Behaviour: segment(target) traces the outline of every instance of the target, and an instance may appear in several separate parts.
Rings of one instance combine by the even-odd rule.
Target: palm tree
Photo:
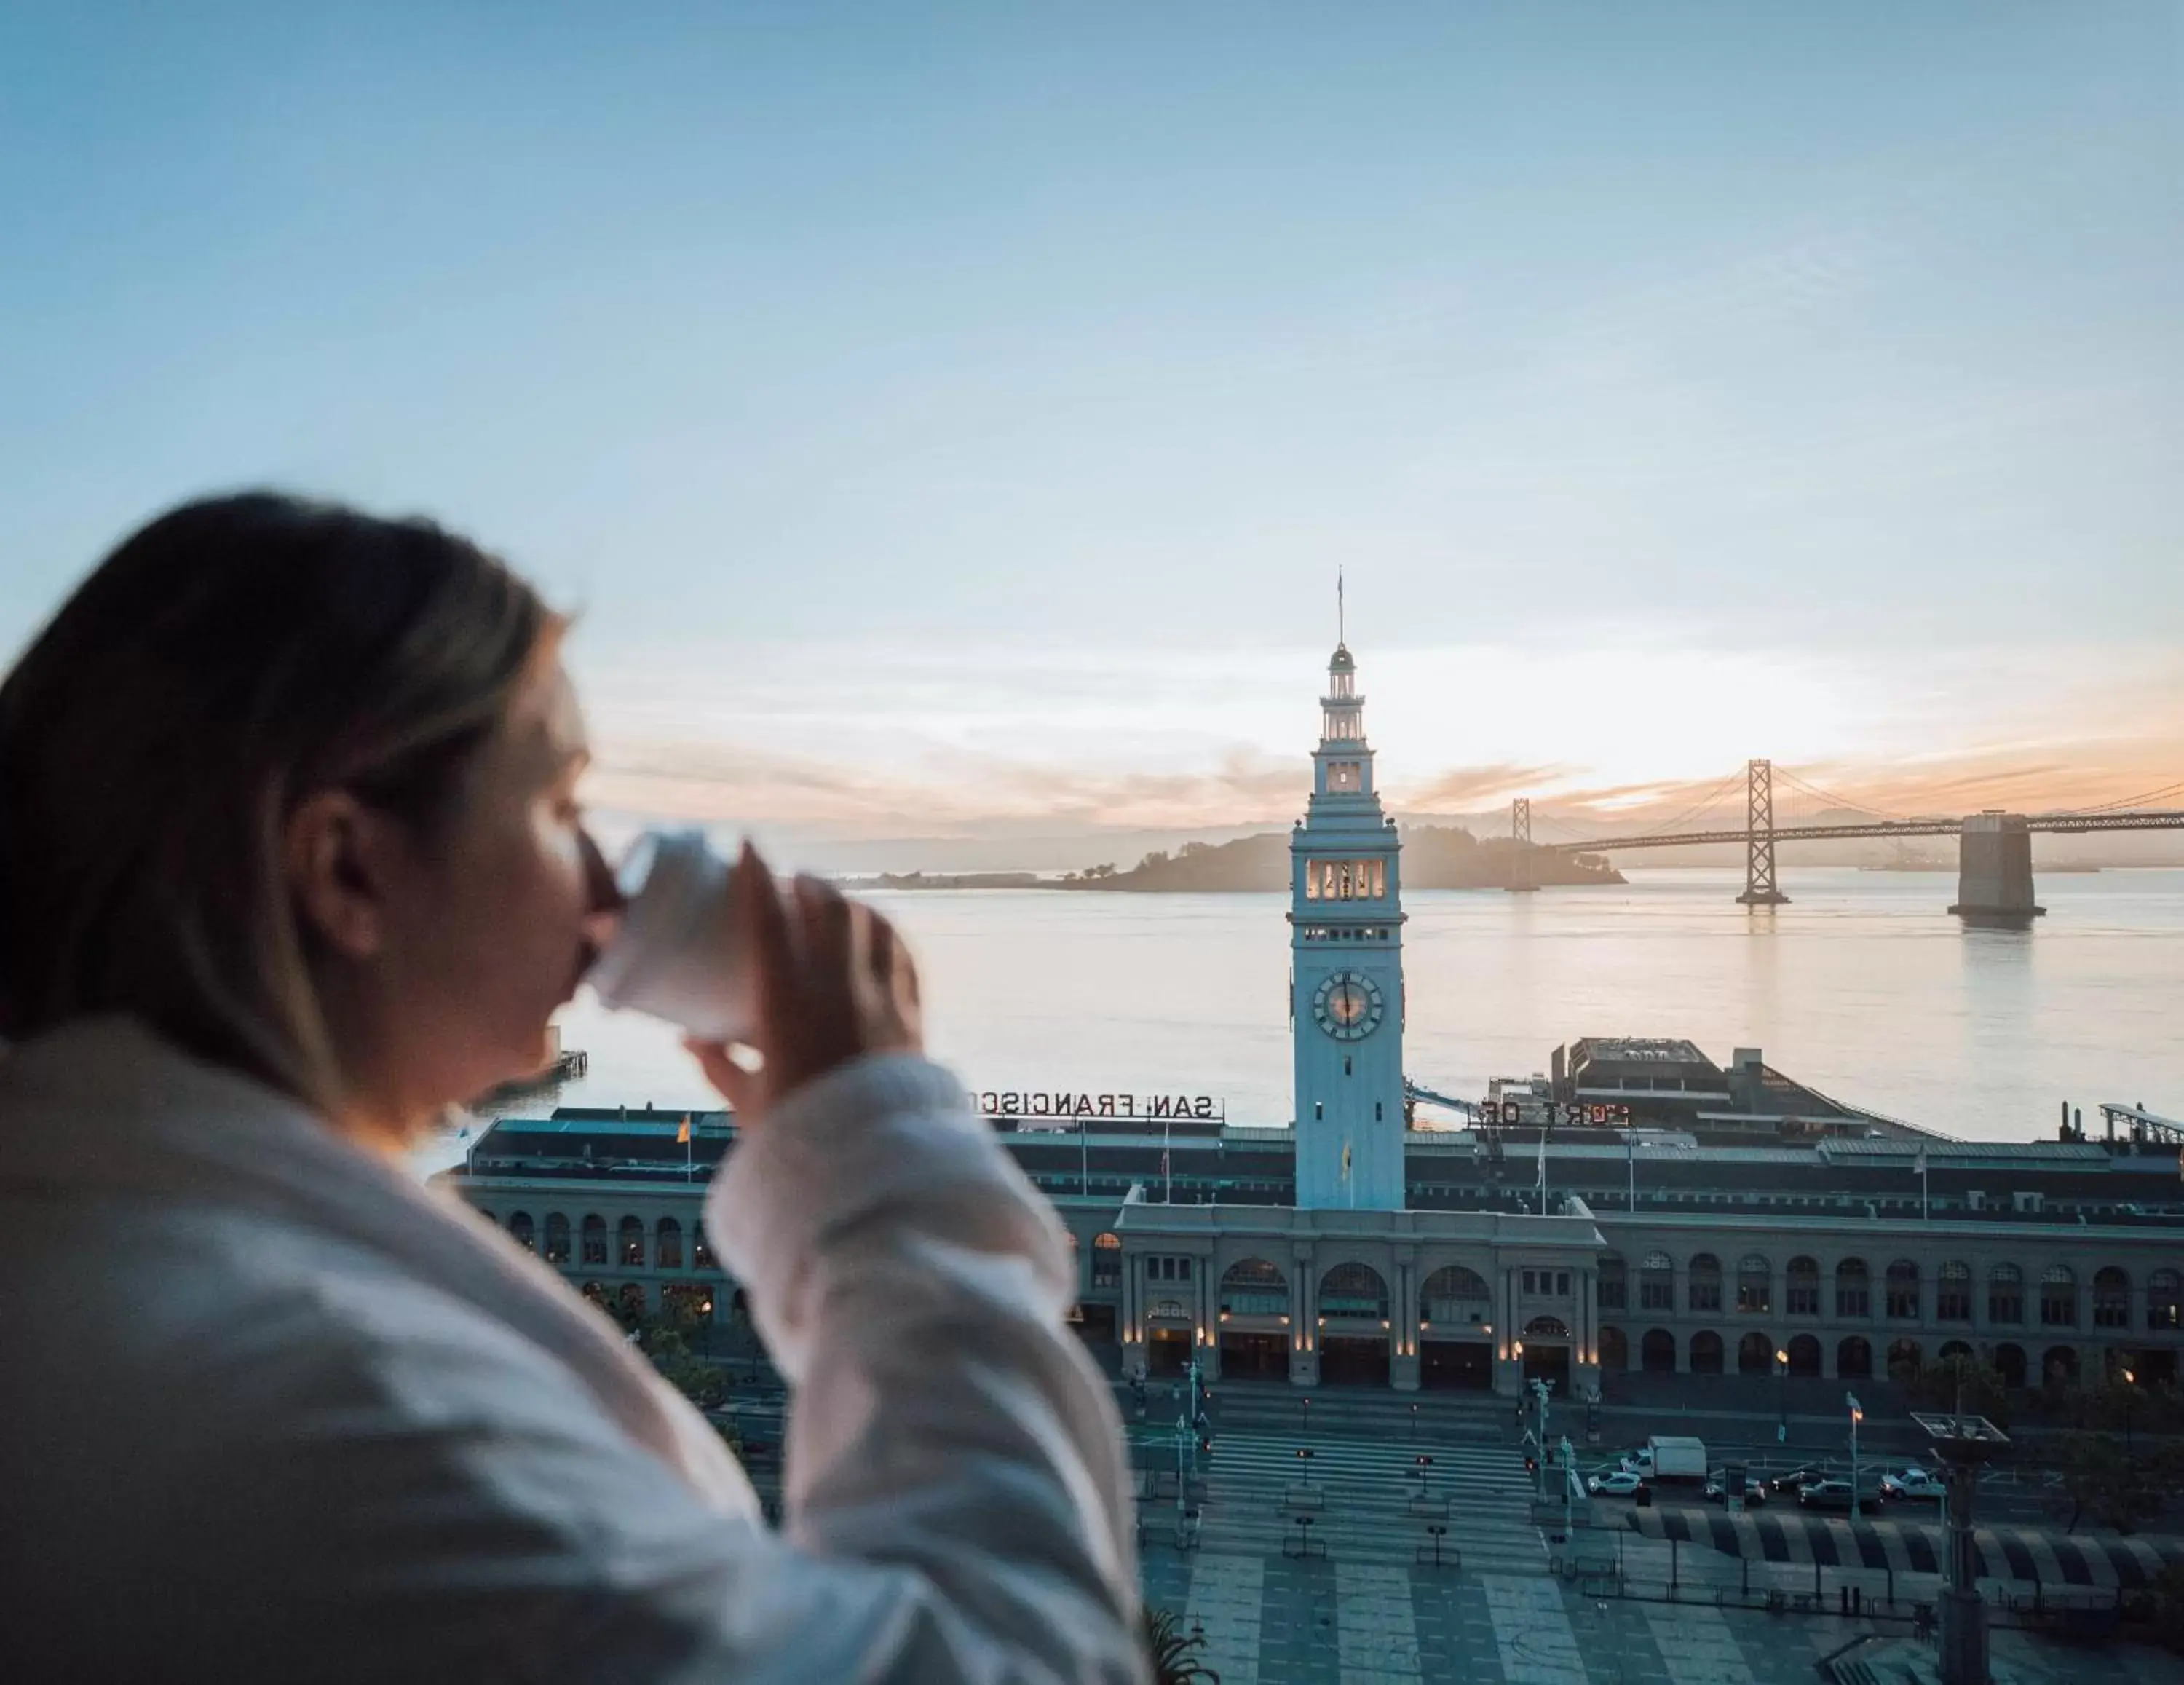
[[[1152,1671],[1155,1685],[1219,1685],[1219,1675],[1196,1660],[1196,1653],[1204,1649],[1205,1640],[1202,1631],[1183,1632],[1175,1613],[1146,1606],[1141,1613],[1141,1637]]]

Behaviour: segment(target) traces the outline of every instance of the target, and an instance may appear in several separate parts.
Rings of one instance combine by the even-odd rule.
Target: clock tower
[[[1374,789],[1373,753],[1366,743],[1354,658],[1340,641],[1330,659],[1328,692],[1322,699],[1322,739],[1313,755],[1313,791],[1292,834],[1292,968],[1290,1011],[1295,1058],[1296,1199],[1300,1208],[1403,1209],[1405,1202],[1402,1037],[1404,1013],[1398,835]]]

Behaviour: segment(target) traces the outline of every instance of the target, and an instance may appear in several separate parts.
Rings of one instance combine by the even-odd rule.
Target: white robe
[[[1111,1395],[1062,1321],[1073,1287],[1061,1226],[939,1068],[910,1057],[866,1058],[808,1086],[737,1147],[707,1199],[707,1230],[792,1386],[782,1532],[764,1526],[746,1477],[707,1424],[553,1272],[457,1202],[342,1139],[299,1105],[239,1074],[185,1057],[128,1019],[76,1023],[0,1056],[0,1679],[301,1681],[1139,1681],[1127,1473]]]

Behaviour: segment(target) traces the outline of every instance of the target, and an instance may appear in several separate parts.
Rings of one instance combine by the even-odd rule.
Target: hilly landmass
[[[1060,889],[1149,892],[1286,892],[1290,886],[1290,832],[1265,833],[1221,844],[1187,842],[1173,853],[1155,850],[1127,871],[1103,864],[1049,882]],[[1402,882],[1410,890],[1497,888],[1509,886],[1516,858],[1509,839],[1496,838],[1482,841],[1462,828],[1426,826],[1403,829]],[[1620,884],[1625,879],[1606,861],[1534,849],[1529,850],[1529,882],[1540,885]]]

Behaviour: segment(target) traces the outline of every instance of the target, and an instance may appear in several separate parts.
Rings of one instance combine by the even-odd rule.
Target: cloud
[[[1905,664],[1883,652],[1705,647],[1625,628],[1618,637],[1540,651],[1496,645],[1364,652],[1370,728],[1390,806],[1416,815],[1484,814],[1529,795],[1542,823],[1561,817],[1579,829],[1741,820],[1747,756],[1774,759],[1778,819],[1848,807],[1889,815],[2078,808],[2116,801],[2184,778],[2184,658],[2164,647],[1958,650]],[[593,689],[599,754],[590,799],[628,813],[867,838],[1212,832],[1289,824],[1307,798],[1322,651],[1046,650],[1027,644],[973,658],[938,649],[771,649],[748,662],[630,667]]]
[[[1419,784],[1400,783],[1390,787],[1389,801],[1408,812],[1467,812],[1481,804],[1524,795],[1567,781],[1571,770],[1557,764],[1522,764],[1505,762],[1492,765],[1451,768]]]

